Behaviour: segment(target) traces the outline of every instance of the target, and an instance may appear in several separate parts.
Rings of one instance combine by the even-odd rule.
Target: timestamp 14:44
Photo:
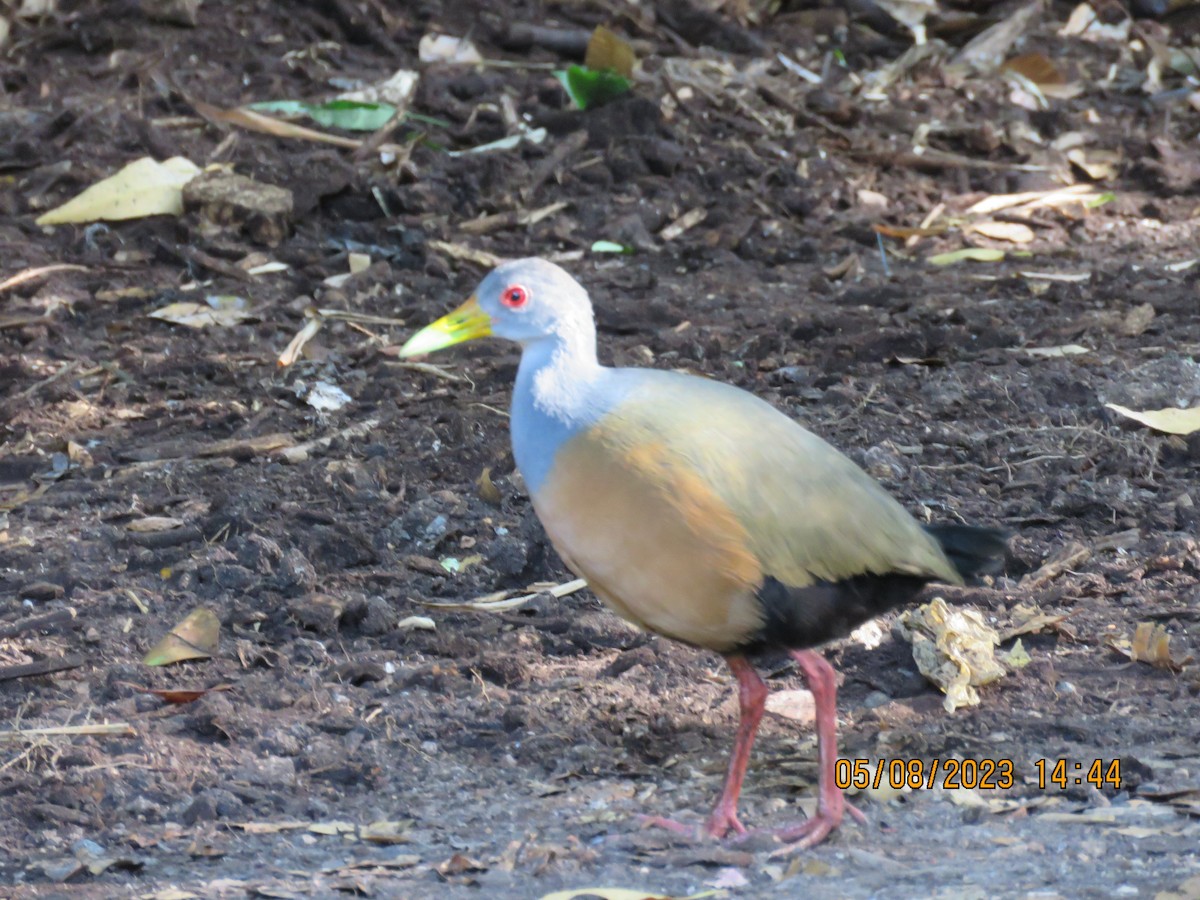
[[[1120,758],[1111,760],[1095,759],[1089,763],[1081,762],[1072,762],[1062,759],[1038,759],[1034,761],[1039,789],[1045,790],[1050,785],[1054,785],[1065,791],[1070,786],[1082,786],[1088,783],[1099,790],[1107,786],[1117,789],[1121,788]]]

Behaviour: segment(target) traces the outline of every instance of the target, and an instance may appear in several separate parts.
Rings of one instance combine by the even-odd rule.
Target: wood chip
[[[679,237],[688,230],[704,221],[708,213],[704,208],[697,207],[686,212],[662,229],[659,233],[659,237],[666,242],[671,241]]]

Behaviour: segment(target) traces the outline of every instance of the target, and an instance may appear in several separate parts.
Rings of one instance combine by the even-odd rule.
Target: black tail
[[[981,574],[994,574],[1002,568],[1006,557],[1009,534],[1000,529],[949,524],[924,525],[925,530],[939,542],[948,559],[964,579]]]

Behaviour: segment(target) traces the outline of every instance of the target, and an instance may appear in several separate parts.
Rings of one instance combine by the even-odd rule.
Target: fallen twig
[[[75,264],[55,264],[45,266],[26,269],[11,276],[0,283],[0,292],[6,291],[28,282],[55,272],[64,271],[87,271],[87,267]]]
[[[1097,552],[1128,546],[1140,536],[1137,528],[1105,537],[1088,546],[1077,542],[1069,543],[1057,552],[1038,569],[1022,578],[1018,588],[1036,588],[1043,585],[1085,562]]]
[[[80,667],[83,663],[82,658],[78,657],[61,657],[56,659],[48,659],[22,664],[0,667],[0,682],[26,677],[32,677]]]
[[[453,601],[419,600],[423,605],[443,609],[458,609],[491,612],[500,612],[515,608],[524,604],[544,593],[548,593],[558,599],[585,588],[587,584],[586,579],[576,579],[571,581],[548,587],[547,589],[509,598],[509,591],[502,591],[470,601]]]
[[[75,620],[78,612],[72,607],[65,607],[47,613],[23,618],[9,624],[0,626],[0,639],[11,638],[32,631],[48,630]]]
[[[430,375],[451,382],[469,383],[469,379],[438,366],[427,363],[404,360],[389,360],[388,364],[395,367]],[[386,353],[388,348],[384,348],[382,352]]]
[[[328,435],[300,444],[280,448],[276,453],[286,461],[290,463],[297,463],[307,459],[313,450],[322,450],[328,447],[337,439],[353,440],[365,436],[378,426],[380,420],[373,418],[350,426]]]
[[[74,726],[58,726],[38,728],[15,729],[10,731],[0,731],[0,743],[9,743],[30,740],[37,740],[48,737],[103,736],[135,736],[138,732],[128,723],[98,723]]]

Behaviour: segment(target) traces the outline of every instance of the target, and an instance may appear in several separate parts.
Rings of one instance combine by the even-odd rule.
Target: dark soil
[[[1114,650],[1141,622],[1162,625],[1177,663],[1200,653],[1200,436],[1166,436],[1119,417],[1106,402],[1138,409],[1200,405],[1198,287],[1199,115],[1171,69],[1157,94],[1141,89],[1151,46],[1187,48],[1182,26],[1143,21],[1139,44],[1056,36],[1072,5],[1055,2],[1012,51],[1045,53],[1082,92],[1029,112],[1001,75],[956,72],[937,54],[868,90],[859,86],[902,57],[910,38],[871,30],[842,10],[792,8],[754,28],[671,1],[656,5],[395,2],[205,3],[191,28],[154,19],[155,4],[66,3],[42,20],[16,22],[0,55],[0,281],[33,268],[69,264],[0,288],[0,688],[6,730],[127,723],[126,733],[31,736],[0,744],[0,882],[4,896],[224,896],[539,897],[552,890],[607,885],[682,895],[720,885],[747,897],[1200,897],[1200,683],[1195,666],[1154,666]],[[737,711],[730,677],[719,658],[631,630],[585,592],[488,613],[431,609],[422,600],[459,600],[571,578],[548,545],[514,472],[504,414],[518,353],[505,345],[473,345],[435,359],[444,374],[400,365],[394,345],[466,296],[484,271],[437,241],[507,257],[557,254],[593,293],[606,362],[695,370],[756,392],[845,450],[923,518],[1000,525],[1015,532],[1007,572],[982,586],[942,594],[981,610],[1002,634],[1030,608],[1062,618],[1021,639],[1032,661],[981,690],[982,704],[949,714],[884,620],[880,647],[849,638],[826,651],[841,673],[841,755],[872,760],[1011,760],[1016,780],[1008,790],[920,790],[857,800],[870,819],[791,859],[772,858],[770,843],[694,844],[638,827],[638,813],[699,819],[717,793]],[[217,226],[206,209],[108,225],[36,227],[37,215],[142,155],[214,164],[292,192],[294,211],[280,222],[234,216]],[[405,67],[423,71],[412,110],[446,124],[401,126],[389,139],[412,150],[401,162],[208,122],[194,106],[325,96]],[[487,58],[562,65],[562,55],[505,39],[508,21],[588,29],[605,21],[636,40],[646,72],[630,97],[585,113],[574,111],[547,68],[418,65],[417,42],[428,30],[472,35]],[[792,821],[812,809],[816,757],[809,727],[774,714],[765,722],[743,800],[751,827]],[[1112,202],[997,213],[1034,231],[1031,242],[1008,244],[961,228],[966,208],[986,196],[1088,181],[1066,154],[1079,145],[1116,161],[1097,186]],[[193,608],[211,608],[222,622],[217,657],[158,669],[140,663],[145,652]],[[255,318],[231,327],[187,328],[147,317],[155,308],[214,295],[245,297]],[[330,319],[293,366],[276,364],[312,306],[404,320],[404,325]],[[546,140],[495,153],[447,156],[512,133],[502,99]],[[928,256],[972,244],[1030,253],[999,262],[930,266]],[[941,202],[949,231],[905,241],[872,228],[914,228]],[[338,385],[352,400],[324,413],[305,401],[318,381]],[[1036,760],[1067,761],[1069,784],[1038,786]],[[1117,759],[1121,784],[1084,782],[1092,761]],[[185,706],[145,691],[224,686]],[[828,77],[815,87],[777,63],[778,50]],[[797,672],[767,661],[773,690],[802,688]],[[669,241],[659,232],[693,208],[707,217]],[[40,628],[10,625],[68,607],[78,615]],[[352,252],[369,254],[372,265],[335,288]],[[636,246],[630,257],[590,253],[597,239]],[[1025,351],[1073,344],[1088,352],[1052,358]],[[283,273],[245,274],[268,259],[288,264]],[[150,516],[177,520],[165,531],[143,531]],[[518,214],[566,204],[529,225]],[[1012,11],[996,6],[975,29]]]

